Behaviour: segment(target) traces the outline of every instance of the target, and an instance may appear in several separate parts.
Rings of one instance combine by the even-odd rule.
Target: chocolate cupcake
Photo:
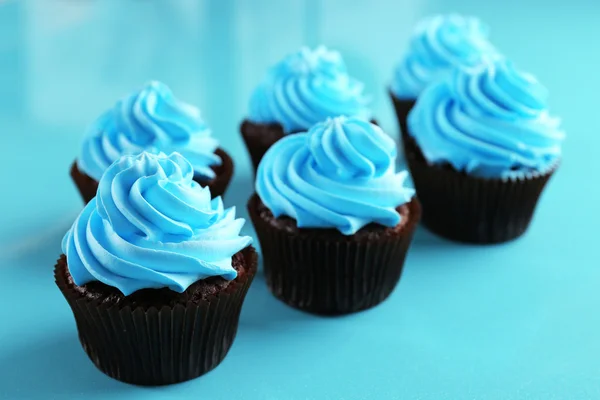
[[[248,288],[256,272],[257,258],[249,237],[239,236],[244,220],[235,218],[235,208],[225,209],[220,197],[211,200],[210,190],[193,181],[194,171],[192,165],[178,153],[157,155],[144,152],[135,156],[124,156],[107,168],[100,181],[97,196],[87,204],[63,240],[63,253],[55,266],[55,281],[73,311],[81,344],[93,363],[105,374],[123,382],[142,385],[161,385],[185,381],[199,376],[216,367],[226,355],[236,335],[240,311]]]
[[[427,18],[420,22],[412,35],[408,49],[401,61],[397,65],[390,90],[390,95],[395,108],[401,132],[402,138],[407,138],[406,119],[420,93],[432,82],[444,75],[449,73],[453,68],[471,68],[476,67],[486,60],[497,56],[497,52],[488,41],[488,29],[476,18],[452,14],[448,15],[438,15]]]
[[[375,306],[387,298],[399,281],[407,252],[420,215],[420,207],[413,195],[415,191],[405,186],[406,171],[395,173],[396,148],[393,141],[378,126],[358,118],[337,117],[315,125],[309,132],[285,137],[269,149],[258,168],[256,182],[256,194],[251,197],[247,206],[261,246],[267,284],[273,294],[288,305],[311,313],[331,315],[352,313]]]
[[[455,70],[452,74],[428,87],[419,98],[408,118],[407,160],[419,198],[423,206],[423,223],[433,232],[453,240],[476,243],[496,243],[511,240],[525,232],[533,215],[540,194],[559,163],[564,134],[559,127],[559,119],[550,117],[547,107],[547,90],[532,76],[516,69],[513,64],[505,60],[495,60],[476,70]]]
[[[263,80],[254,91],[250,100],[248,118],[241,124],[241,133],[250,155],[255,171],[261,159],[270,146],[288,134],[308,131],[311,126],[328,118],[340,115],[353,116],[367,119],[371,119],[371,111],[368,106],[369,101],[363,92],[363,85],[349,75],[344,61],[338,52],[327,50],[323,45],[314,50],[304,47],[298,51],[290,54],[269,69]]]
[[[99,180],[106,169],[124,154],[138,154],[143,151],[164,152],[168,154],[175,151],[187,158],[194,168],[194,181],[210,188],[213,198],[224,194],[233,174],[233,162],[229,155],[222,149],[201,117],[198,109],[191,105],[176,99],[168,87],[160,82],[151,81],[140,90],[120,100],[110,109],[102,114],[90,127],[84,138],[80,155],[72,165],[70,173],[85,203],[89,202],[96,193]]]

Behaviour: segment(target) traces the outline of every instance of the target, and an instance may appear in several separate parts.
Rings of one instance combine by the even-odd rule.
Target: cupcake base
[[[195,177],[194,180],[202,186],[209,186],[213,198],[224,195],[225,192],[231,180],[234,170],[233,160],[224,150],[219,148],[215,152],[222,160],[221,165],[211,167],[217,176],[213,179],[209,181],[204,179]],[[85,204],[95,197],[98,187],[98,181],[79,170],[75,160],[70,168],[70,175],[74,182]]]
[[[404,145],[408,164],[416,190],[423,207],[423,224],[434,233],[451,240],[468,243],[487,244],[506,242],[521,236],[527,229],[533,216],[539,198],[546,184],[558,166],[558,162],[551,170],[543,174],[536,174],[520,179],[488,179],[469,176],[465,173],[456,171],[449,165],[432,165],[427,162],[415,140],[406,134]]]
[[[211,167],[215,173],[215,178],[209,181],[198,178],[193,179],[202,186],[208,186],[210,189],[212,198],[220,196],[224,196],[234,173],[234,163],[230,155],[220,148],[218,148],[214,153],[221,158],[222,162],[221,165]]]
[[[408,136],[407,119],[408,115],[412,109],[416,102],[416,99],[400,99],[395,96],[392,92],[388,92],[392,100],[396,114],[400,129],[400,135],[403,142],[405,141]]]
[[[268,124],[259,124],[244,120],[240,128],[241,134],[247,149],[250,155],[255,173],[262,158],[266,152],[272,145],[285,136],[283,128],[280,124],[276,123]]]
[[[295,221],[289,218],[275,218],[255,193],[248,202],[248,210],[260,241],[267,285],[274,296],[292,307],[315,314],[328,315],[341,315],[360,311],[376,306],[387,298],[396,286],[402,273],[405,258],[420,216],[420,205],[416,199],[397,209],[403,216],[402,223],[392,229],[374,224],[368,225],[352,236],[346,236],[334,229],[297,229]]]
[[[89,201],[95,197],[98,189],[99,182],[93,178],[78,169],[77,160],[72,163],[70,171],[70,175],[78,190],[85,204],[89,203]]]
[[[256,272],[257,256],[253,248],[249,247],[234,256],[233,266],[238,270],[238,277],[231,282],[220,278],[211,278],[195,283],[182,294],[165,289],[144,289],[126,297],[116,289],[98,282],[92,282],[80,287],[74,284],[69,273],[65,255],[58,259],[55,269],[55,281],[73,311],[81,344],[91,360],[102,372],[115,379],[131,384],[155,386],[181,382],[195,378],[215,368],[225,357],[236,335],[241,307],[248,289]]]

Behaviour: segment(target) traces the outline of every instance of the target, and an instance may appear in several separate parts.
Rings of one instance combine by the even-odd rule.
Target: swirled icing
[[[453,74],[427,88],[419,98],[408,118],[409,134],[414,137],[427,160],[432,163],[449,163],[456,169],[480,177],[499,177],[518,176],[534,171],[542,171],[551,167],[560,156],[564,133],[560,128],[558,119],[550,116],[547,105],[548,90],[533,76],[517,70],[511,62],[502,59],[487,64],[476,70],[455,70]]]
[[[327,50],[323,45],[314,50],[304,47],[298,51],[287,56],[269,69],[264,79],[254,91],[250,99],[249,120],[256,123],[280,123],[286,133],[308,130],[313,125],[328,118],[340,115],[355,116],[367,119],[371,118],[371,112],[368,107],[369,101],[363,93],[363,85],[348,74],[346,65],[339,52]]]
[[[427,85],[457,67],[466,68],[476,67],[486,60],[497,56],[497,52],[488,41],[488,28],[476,18],[451,14],[449,15],[437,15],[426,19],[417,25],[411,39],[408,51],[402,60],[397,65],[391,87],[392,93],[398,98],[414,99],[424,90]]]
[[[252,238],[238,235],[245,221],[235,218],[235,208],[225,209],[219,196],[212,201],[209,189],[200,187],[193,179],[193,166],[177,152],[167,156],[163,153],[157,155],[144,152],[138,155],[123,156],[108,168],[100,181],[97,196],[85,207],[63,239],[62,248],[67,257],[69,271],[75,283],[80,286],[91,281],[99,281],[119,289],[125,296],[141,289],[167,287],[176,292],[183,292],[192,283],[209,277],[220,276],[228,280],[234,279],[238,274],[232,266],[232,256],[250,244]]]
[[[278,142],[268,150],[257,169],[256,189],[260,198],[276,217],[284,215],[295,219],[299,228],[335,228],[345,235],[352,235],[365,225],[372,223],[393,227],[402,220],[396,208],[410,201],[415,191],[405,186],[406,171],[395,173],[396,145],[377,125],[355,117],[336,117],[317,124],[307,132],[288,136]]]
[[[220,165],[222,159],[214,153],[218,146],[218,141],[211,135],[211,131],[202,119],[198,109],[177,99],[165,84],[152,80],[140,90],[120,100],[110,109],[97,118],[86,133],[77,162],[80,170],[99,181],[104,171],[115,161],[125,154],[137,154],[145,150],[161,151],[168,154],[177,151],[189,160],[193,166],[196,176],[210,180],[216,176],[211,166]]]

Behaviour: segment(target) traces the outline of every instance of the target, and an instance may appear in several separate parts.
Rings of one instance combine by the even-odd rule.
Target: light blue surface
[[[350,1],[346,0],[131,1],[121,0],[83,1],[0,1],[0,137],[2,184],[0,200],[0,399],[157,399],[184,398],[258,400],[360,400],[413,399],[425,400],[600,399],[600,313],[596,310],[600,298],[598,150],[600,146],[598,106],[600,56],[597,50],[599,4],[594,0],[507,0],[503,1],[455,0]],[[238,172],[225,200],[245,214],[245,201],[251,191],[250,165],[237,132],[251,91],[267,67],[291,49],[324,43],[343,52],[350,69],[374,94],[375,115],[386,130],[398,132],[386,90],[409,33],[417,19],[432,12],[474,13],[490,25],[492,41],[521,67],[536,74],[551,92],[551,110],[562,117],[568,136],[564,149],[564,162],[544,194],[529,232],[516,242],[490,247],[463,246],[441,240],[421,229],[416,236],[401,283],[388,301],[371,311],[342,318],[327,319],[307,315],[282,305],[267,292],[262,274],[256,278],[243,309],[238,337],[227,358],[217,369],[198,380],[170,387],[140,388],[116,382],[97,371],[79,346],[71,311],[53,282],[52,269],[60,250],[60,239],[83,205],[67,173],[87,124],[117,98],[153,77],[169,84],[177,96],[200,106],[209,125],[235,157]]]

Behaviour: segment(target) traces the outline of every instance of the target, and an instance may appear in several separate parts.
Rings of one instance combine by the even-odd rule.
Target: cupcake
[[[233,174],[233,162],[229,155],[219,147],[218,141],[211,135],[211,131],[202,119],[198,109],[177,99],[166,85],[152,80],[140,90],[120,100],[110,109],[102,114],[91,126],[85,135],[79,156],[71,168],[71,175],[85,203],[89,202],[96,194],[98,183],[104,172],[111,164],[125,154],[137,154],[143,151],[164,152],[168,154],[175,151],[183,155],[194,167],[194,180],[204,186],[208,186],[214,197],[223,195]]]
[[[239,236],[244,220],[235,218],[235,208],[225,209],[220,197],[211,200],[210,190],[193,181],[194,171],[192,164],[179,154],[152,154],[144,152],[137,155],[125,155],[107,168],[100,181],[97,196],[88,203],[65,236],[62,245],[63,254],[55,266],[55,281],[73,311],[81,344],[93,363],[105,374],[123,382],[142,385],[163,385],[192,379],[216,367],[226,355],[236,335],[240,311],[248,288],[256,272],[257,258],[249,237]]]
[[[311,313],[330,315],[346,314],[370,308],[385,300],[399,281],[407,252],[420,215],[420,207],[413,195],[414,190],[406,186],[407,171],[395,172],[396,147],[393,141],[376,125],[355,117],[336,117],[317,124],[307,132],[287,136],[268,149],[258,168],[256,180],[256,194],[251,197],[248,204],[249,213],[261,245],[267,284],[273,294],[288,305]]]
[[[476,70],[456,70],[445,78],[429,86],[420,96],[408,119],[407,159],[418,195],[423,207],[423,222],[433,232],[453,240],[477,243],[494,243],[507,241],[523,234],[529,225],[541,192],[559,164],[564,133],[559,126],[559,120],[549,115],[547,104],[547,90],[532,76],[520,71],[511,63],[505,60],[496,60]]]
[[[270,146],[286,135],[293,133],[306,132],[311,126],[328,118],[340,115],[355,116],[367,119],[371,118],[371,111],[368,106],[369,102],[363,91],[363,85],[348,74],[346,65],[339,53],[321,46],[313,50],[305,47],[294,53],[290,54],[269,69],[263,80],[254,91],[250,100],[248,118],[241,124],[241,133],[251,157],[255,171],[261,159]]]
[[[450,14],[430,17],[420,22],[412,35],[407,52],[396,68],[390,90],[390,94],[395,108],[401,131],[402,137],[406,135],[406,119],[418,96],[429,84],[450,71],[455,67],[466,68],[472,68],[478,66],[487,58],[496,56],[496,52],[488,40],[488,29],[476,18]]]

